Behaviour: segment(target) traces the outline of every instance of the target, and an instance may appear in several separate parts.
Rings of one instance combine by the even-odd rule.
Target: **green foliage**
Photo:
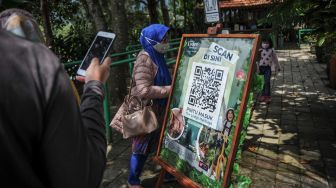
[[[58,48],[57,49],[57,53],[61,59],[63,63],[71,61],[79,60],[83,58],[86,52],[89,47],[91,41],[93,40],[95,33],[92,26],[88,25],[87,23],[82,21],[77,21],[79,22],[75,24],[69,23],[68,25],[61,27],[57,30],[56,35],[54,39],[55,44]],[[80,24],[78,23],[83,22]]]
[[[307,34],[309,35],[304,35],[302,39],[302,43],[303,42],[311,44],[315,44],[317,41],[317,37],[319,37],[315,34]]]
[[[307,15],[310,11],[312,9],[319,5],[319,2],[317,2],[312,0],[306,1],[308,0],[298,0],[294,1],[290,0],[280,1],[280,2],[275,0],[273,5],[269,7],[269,12],[266,16],[266,17],[259,20],[258,19],[259,24],[273,24],[273,28],[278,29],[290,29],[297,25],[301,25],[306,19]]]
[[[55,52],[61,59],[62,63],[79,60],[83,59],[84,56],[89,47],[90,43],[94,36],[95,36],[96,32],[92,23],[92,20],[86,18],[87,13],[82,4],[78,1],[58,1],[58,3],[54,3],[54,7],[50,7],[51,13],[50,18],[52,22],[52,28],[54,36],[54,48]]]
[[[171,165],[175,167],[180,172],[184,174],[189,177],[197,183],[201,185],[202,185],[202,187],[210,188],[217,187],[221,187],[222,181],[215,181],[210,178],[202,173],[196,170],[184,160],[181,160],[177,154],[165,148],[162,148],[160,155],[161,157]]]
[[[318,40],[317,41],[317,45],[321,47],[322,46],[324,45],[326,41],[336,40],[336,31],[334,32],[329,32],[321,33]],[[334,50],[336,50],[335,48]]]
[[[236,163],[234,163],[233,170],[233,174],[238,174],[239,169],[239,165]]]
[[[247,128],[249,124],[252,113],[253,99],[253,93],[256,91],[260,91],[262,87],[262,85],[259,76],[255,75],[253,80],[252,83],[252,87],[249,94],[248,93],[248,98],[245,115],[244,115],[243,119],[242,128],[240,135],[239,143],[235,160],[233,168],[232,179],[230,187],[236,185],[239,187],[248,187],[251,182],[249,178],[245,176],[239,175],[239,162],[241,158],[242,151],[242,147],[247,133]],[[239,108],[235,110],[235,114],[239,112]],[[241,100],[243,92],[241,92],[240,95],[240,100]],[[228,148],[228,153],[231,149],[230,146],[231,148],[230,144]],[[230,135],[230,140],[232,140],[233,134]],[[235,128],[235,124],[232,129],[233,131]]]
[[[318,46],[322,46],[324,43],[326,38],[325,37],[321,37],[318,41],[317,44]]]
[[[245,176],[241,175],[240,175],[238,176],[237,176],[235,180],[236,180],[237,183],[237,187],[240,188],[248,188],[251,183],[252,183],[251,179]]]
[[[314,29],[315,33],[312,34],[318,37],[316,41],[318,46],[323,46],[329,41],[336,41],[336,2],[333,0],[316,1],[314,0],[298,0],[294,1],[290,0],[285,0],[278,3],[271,7],[267,16],[258,22],[263,23],[273,24],[273,28],[277,30],[280,29],[280,31],[283,29],[292,28],[295,26],[301,26]],[[330,49],[334,54],[336,52],[336,48]]]
[[[179,38],[182,32],[187,33],[194,33],[195,31],[195,27],[199,27],[199,25],[204,25],[204,19],[202,18],[203,14],[201,15],[196,14],[196,18],[195,15],[195,6],[197,5],[197,1],[192,1],[177,0],[173,1],[169,1],[168,5],[169,7],[169,11],[171,20],[172,34],[175,38]],[[201,24],[197,24],[195,23],[200,20],[197,19],[201,19]],[[174,9],[174,1],[175,3],[175,12]]]
[[[93,19],[89,15],[86,5],[82,3],[86,1],[74,0],[70,1],[62,0],[48,1],[49,15],[53,34],[52,38],[53,42],[52,50],[62,59],[62,62],[67,62],[82,59],[90,43],[96,32],[94,26],[95,25]],[[149,24],[149,18],[146,1],[128,0],[125,2],[126,12],[128,19],[124,21],[128,26],[129,30],[124,32],[129,33],[129,44],[139,44],[139,38],[141,29]],[[172,33],[172,37],[175,38],[181,34],[181,30],[189,32],[192,32],[193,26],[193,12],[196,2],[197,1],[184,2],[186,1],[176,0],[176,15],[173,15],[173,7],[171,1],[169,1],[168,6],[171,21]],[[40,8],[40,0],[34,0],[30,1],[24,0],[3,0],[2,6],[0,7],[0,11],[9,8],[22,8],[32,13],[43,29],[43,23]],[[162,16],[159,16],[159,22],[163,24]],[[173,23],[174,17],[176,17],[177,22],[175,26]],[[159,13],[161,12],[160,6],[156,6]],[[108,11],[109,8],[104,7],[104,11]],[[109,20],[109,25],[113,20]],[[102,1],[106,4],[107,1]],[[105,15],[107,20],[109,18]]]
[[[203,186],[201,187],[210,188],[221,187],[222,181],[218,181],[218,182],[211,179],[202,173],[201,173],[196,170],[192,169],[189,174],[192,179],[199,184]]]
[[[129,27],[129,34],[130,44],[139,44],[139,38],[142,28],[148,25],[149,23],[149,16],[148,11],[144,4],[139,1],[131,0],[127,0],[126,3],[126,7],[128,7],[127,12],[127,16],[128,18],[127,23]]]
[[[262,89],[264,82],[263,75],[254,74],[254,75],[252,83],[252,88],[251,88],[253,93],[259,93]]]

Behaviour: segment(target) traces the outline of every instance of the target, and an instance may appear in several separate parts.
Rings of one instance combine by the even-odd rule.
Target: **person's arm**
[[[151,59],[146,55],[140,55],[137,59],[134,68],[134,79],[136,84],[136,88],[137,94],[140,98],[153,99],[164,98],[168,97],[169,94],[171,90],[171,86],[156,86],[152,84],[154,84],[154,80],[155,74],[153,71],[153,63]]]
[[[110,58],[105,59],[102,65],[99,64],[99,59],[94,58],[91,63],[86,72],[85,82],[83,95],[81,101],[80,109],[82,120],[87,131],[87,135],[89,151],[89,169],[88,188],[93,187],[99,187],[100,183],[102,179],[106,163],[106,148],[105,125],[103,113],[104,113],[103,107],[104,95],[104,87],[103,85],[107,80],[109,76],[109,66],[111,62]]]
[[[50,181],[48,187],[82,187],[90,188],[99,186],[105,166],[105,158],[106,146],[104,130],[104,120],[102,114],[102,84],[94,81],[86,83],[82,98],[81,113],[79,109],[70,86],[70,82],[65,72],[59,71],[55,79],[53,88],[51,91],[51,95],[46,113],[45,122],[46,129],[43,142],[43,156],[42,158],[46,173],[47,179]]]
[[[103,83],[95,80],[91,80],[84,85],[84,91],[81,100],[80,111],[83,123],[86,129],[87,133],[87,141],[89,152],[89,164],[89,168],[88,175],[89,173],[88,182],[88,187],[98,187],[102,179],[105,167],[106,161],[106,148],[107,148],[105,132],[105,125],[103,113],[104,89]]]
[[[39,163],[45,168],[42,172],[46,182],[47,187],[75,187],[92,188],[99,187],[105,167],[106,159],[106,145],[103,112],[103,83],[94,79],[88,80],[84,87],[84,91],[81,102],[80,112],[71,88],[69,79],[63,68],[59,68],[59,70],[54,74],[54,78],[51,84],[50,92],[50,96],[48,100],[44,119],[45,123],[45,127],[41,151],[41,156]],[[90,77],[90,70],[89,66],[86,78]],[[99,66],[97,61],[94,65]]]

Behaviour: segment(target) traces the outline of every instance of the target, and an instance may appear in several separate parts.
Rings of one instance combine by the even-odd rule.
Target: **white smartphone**
[[[106,56],[109,52],[113,42],[115,39],[116,35],[113,33],[99,31],[95,37],[93,42],[92,43],[83,60],[77,72],[78,75],[85,76],[86,74],[86,70],[89,66],[91,62],[91,60],[95,57],[99,58],[100,65],[102,63]]]

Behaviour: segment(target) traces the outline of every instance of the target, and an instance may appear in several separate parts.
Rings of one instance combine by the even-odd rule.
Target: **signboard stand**
[[[157,188],[162,187],[165,173],[169,173],[175,177],[179,183],[185,187],[219,187],[226,188],[230,186],[230,180],[242,131],[243,126],[247,126],[246,112],[251,101],[250,90],[252,79],[254,72],[257,48],[260,39],[259,35],[249,34],[219,34],[215,35],[203,34],[183,34],[181,41],[173,78],[173,90],[169,97],[156,156],[153,158],[154,162],[162,167],[160,175],[156,184]],[[220,32],[220,26],[217,26],[216,32]]]
[[[179,183],[185,187],[192,188],[201,188],[201,186],[189,179],[184,177],[184,176],[177,171],[168,164],[162,160],[158,157],[155,156],[153,159],[154,162],[162,167],[162,169],[160,172],[159,178],[156,184],[156,188],[161,188],[163,183],[165,174],[168,173],[169,173],[175,177]]]

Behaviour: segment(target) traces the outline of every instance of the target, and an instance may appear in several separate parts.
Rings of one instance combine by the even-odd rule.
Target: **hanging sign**
[[[219,14],[218,1],[216,0],[204,0],[205,15],[206,23],[220,22],[219,21]]]

